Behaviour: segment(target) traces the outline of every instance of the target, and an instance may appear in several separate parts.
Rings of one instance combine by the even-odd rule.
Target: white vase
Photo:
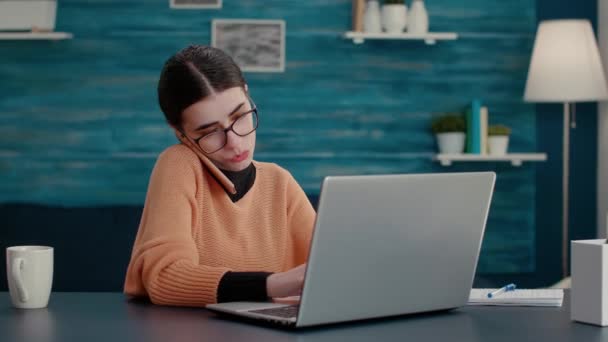
[[[26,1],[20,0],[0,0],[0,30],[30,31],[34,30],[47,31],[54,31],[55,25],[57,2],[54,0],[30,0]]]
[[[407,8],[405,4],[390,4],[382,6],[382,11],[381,15],[382,25],[384,29],[387,33],[398,34],[403,32],[406,27],[407,23]]]
[[[509,140],[509,136],[501,135],[495,136],[488,136],[488,147],[489,151],[488,151],[490,155],[503,155],[507,154]]]
[[[427,11],[423,0],[413,0],[409,11],[407,28],[408,26],[408,33],[417,34],[424,34],[428,32],[429,24],[429,20]]]
[[[382,33],[381,21],[381,17],[379,1],[375,0],[371,0],[367,2],[366,7],[364,14],[363,21],[363,31],[367,33]]]
[[[439,152],[443,154],[459,154],[464,152],[466,134],[463,132],[450,132],[448,133],[442,133],[436,134],[437,143],[439,148]]]

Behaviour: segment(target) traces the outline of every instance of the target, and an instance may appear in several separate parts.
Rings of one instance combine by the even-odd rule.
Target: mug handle
[[[12,268],[11,273],[18,291],[20,301],[23,303],[27,302],[29,298],[28,292],[24,286],[21,272],[21,268],[25,265],[25,260],[22,258],[14,258],[12,264]]]

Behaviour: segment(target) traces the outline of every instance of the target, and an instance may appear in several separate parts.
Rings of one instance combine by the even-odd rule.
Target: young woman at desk
[[[125,280],[124,291],[129,296],[148,297],[155,304],[185,306],[203,306],[209,303],[245,300],[249,301],[298,295],[301,291],[306,260],[315,217],[315,212],[303,191],[289,172],[275,164],[253,161],[259,113],[250,96],[241,70],[230,57],[219,49],[205,46],[190,46],[178,52],[165,63],[158,84],[159,105],[181,143],[168,148],[158,157],[150,178],[145,204]]]

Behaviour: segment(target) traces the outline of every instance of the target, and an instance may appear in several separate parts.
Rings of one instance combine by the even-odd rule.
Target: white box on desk
[[[28,31],[32,30],[49,31],[53,31],[55,27],[57,0],[0,0],[0,30],[8,30],[13,31],[21,30]]]
[[[577,321],[603,326],[608,326],[608,246],[605,239],[595,239],[593,240],[579,240],[571,241],[571,319]]]

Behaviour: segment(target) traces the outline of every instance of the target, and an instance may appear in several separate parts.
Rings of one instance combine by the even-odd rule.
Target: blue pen
[[[488,298],[492,298],[496,296],[505,292],[512,291],[516,289],[516,285],[512,283],[511,283],[495,291],[488,293],[487,296]]]

